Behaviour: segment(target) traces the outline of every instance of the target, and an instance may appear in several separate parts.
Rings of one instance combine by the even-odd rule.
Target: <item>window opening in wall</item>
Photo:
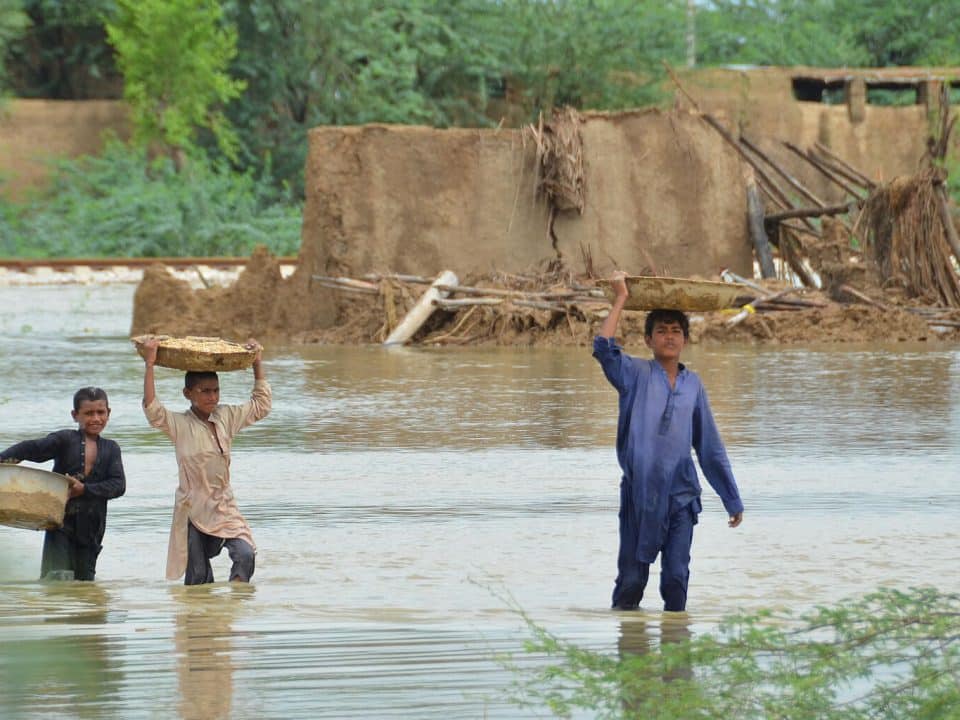
[[[792,78],[792,84],[793,96],[797,101],[812,102],[823,102],[823,95],[825,87],[825,83],[821,80],[805,78]]]
[[[823,97],[823,101],[825,104],[836,105],[841,105],[845,103],[846,99],[845,89],[841,86],[827,86],[824,91]]]
[[[813,102],[834,105],[843,104],[845,100],[845,94],[843,84],[838,82],[828,82],[820,78],[793,77],[792,82],[793,97],[800,102]]]
[[[899,84],[867,83],[867,103],[871,105],[886,106],[903,106],[914,105],[918,103],[918,89],[915,85]]]

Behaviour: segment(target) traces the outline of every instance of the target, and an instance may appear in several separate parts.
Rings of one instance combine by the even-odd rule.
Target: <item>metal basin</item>
[[[27,529],[49,530],[62,526],[69,485],[67,478],[59,474],[37,468],[6,464],[0,464],[0,524]]]

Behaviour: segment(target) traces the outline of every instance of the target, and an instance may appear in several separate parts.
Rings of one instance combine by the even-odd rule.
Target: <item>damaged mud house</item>
[[[633,273],[719,279],[722,269],[751,282],[752,294],[739,300],[750,312],[708,313],[694,323],[694,339],[787,342],[815,339],[956,340],[960,335],[960,286],[955,258],[960,255],[954,211],[945,188],[947,159],[956,155],[953,108],[960,94],[960,69],[829,70],[756,68],[689,71],[673,77],[676,99],[672,109],[583,114],[564,108],[537,124],[518,129],[438,129],[404,126],[317,127],[310,132],[302,242],[295,274],[284,280],[276,260],[258,251],[233,287],[192,290],[160,266],[147,271],[136,295],[132,333],[275,337],[293,341],[371,343],[385,340],[440,273],[453,270],[457,279],[437,292],[429,317],[410,339],[417,343],[587,344],[608,306],[593,282],[618,267]],[[643,319],[640,312],[623,326],[632,333]],[[764,279],[753,282],[755,262]]]

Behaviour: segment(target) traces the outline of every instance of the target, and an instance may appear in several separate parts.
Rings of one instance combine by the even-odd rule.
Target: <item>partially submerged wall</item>
[[[342,298],[315,283],[313,275],[356,276],[370,272],[433,275],[448,268],[463,277],[498,271],[521,273],[539,269],[560,258],[571,271],[583,272],[590,257],[594,271],[604,276],[616,266],[635,273],[645,269],[682,276],[715,276],[723,266],[749,275],[753,262],[747,232],[741,162],[735,152],[698,115],[676,111],[586,115],[582,128],[587,208],[582,215],[561,215],[555,222],[556,248],[547,230],[548,208],[535,191],[536,144],[519,130],[448,130],[403,126],[322,127],[310,130],[302,243],[296,273],[277,285],[272,308],[259,328],[244,324],[244,333],[287,336],[335,324]],[[227,334],[215,318],[201,328],[203,313],[181,308],[164,316],[161,303],[150,312],[135,312],[135,332]]]
[[[431,275],[449,268],[462,275],[494,271],[525,272],[561,257],[567,267],[582,273],[586,256],[592,257],[594,270],[603,274],[617,266],[636,272],[651,267],[677,275],[715,275],[723,265],[747,272],[752,262],[745,221],[745,200],[739,158],[699,117],[683,112],[644,112],[585,115],[582,128],[586,194],[585,214],[561,214],[555,223],[556,249],[547,229],[548,207],[535,191],[536,145],[520,131],[446,130],[401,126],[322,127],[311,130],[300,269],[311,274],[336,275],[369,272],[398,272]]]
[[[112,131],[123,137],[129,136],[129,122],[127,108],[124,102],[108,100],[67,101],[16,99],[0,103],[0,192],[12,199],[20,197],[30,188],[38,186],[47,179],[50,160],[98,153],[102,147],[102,138],[105,131]]]

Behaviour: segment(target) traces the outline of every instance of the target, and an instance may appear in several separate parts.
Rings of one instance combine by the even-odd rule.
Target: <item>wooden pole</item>
[[[745,320],[748,316],[756,311],[756,304],[762,300],[767,301],[779,298],[795,290],[792,288],[773,294],[766,294],[748,304],[744,305],[738,313],[726,321],[726,325],[730,327],[734,326]]]
[[[848,173],[848,178],[870,190],[874,189],[877,184],[851,166],[820,142],[816,142],[815,147],[821,154]]]
[[[794,218],[813,217],[818,217],[826,215],[833,215],[846,213],[850,211],[852,207],[856,205],[856,201],[852,201],[842,204],[822,207],[810,208],[798,208],[777,213],[773,213],[765,216],[765,220],[769,222],[779,222],[783,220]]]
[[[484,296],[491,296],[552,301],[568,301],[589,302],[604,298],[602,292],[595,288],[586,288],[582,290],[561,290],[527,291],[493,288],[486,288],[460,285],[448,287],[440,285],[438,289],[447,291],[452,294]]]
[[[948,242],[956,259],[960,264],[960,239],[950,210],[945,186],[941,183],[935,186],[935,192],[937,196],[940,213]]]
[[[846,284],[842,284],[837,289],[842,292],[846,293],[860,300],[865,303],[883,310],[889,310],[890,307],[870,297]]]
[[[432,304],[443,309],[458,309],[464,307],[487,306],[504,304],[504,298],[482,297],[469,297],[471,298],[453,299],[436,299],[432,301]]]
[[[826,167],[822,162],[817,159],[809,152],[805,153],[796,146],[789,142],[783,141],[784,146],[799,157],[809,163],[830,181],[841,188],[850,195],[862,200],[862,196],[857,191],[834,172]]]
[[[793,209],[794,205],[786,194],[764,171],[757,161],[746,152],[740,142],[735,138],[710,114],[705,113],[701,116],[712,127],[736,150],[743,160],[749,164],[755,170],[758,181],[768,192],[772,193],[772,197],[786,209]],[[800,219],[813,230],[817,230],[809,219],[802,218]]]
[[[367,280],[376,281],[385,280],[393,280],[401,282],[419,284],[432,284],[434,279],[416,275],[389,273],[390,274],[369,273],[362,276]]]
[[[418,301],[386,339],[383,344],[384,346],[402,344],[408,341],[426,321],[435,309],[432,301],[448,297],[448,291],[438,289],[439,285],[450,287],[458,285],[457,275],[448,269],[441,273],[433,283],[423,294]]]
[[[373,294],[379,294],[380,290],[377,284],[349,278],[318,275],[313,275],[312,278],[318,281],[322,286],[368,293]]]
[[[766,279],[776,277],[776,270],[770,245],[766,232],[764,220],[765,210],[756,182],[754,172],[749,167],[746,173],[746,186],[748,225],[755,252],[761,272],[761,276]]]
[[[740,142],[768,164],[790,185],[808,200],[818,206],[823,207],[827,204],[819,198],[794,177],[784,168],[774,161],[756,146],[745,138],[741,137]]]

